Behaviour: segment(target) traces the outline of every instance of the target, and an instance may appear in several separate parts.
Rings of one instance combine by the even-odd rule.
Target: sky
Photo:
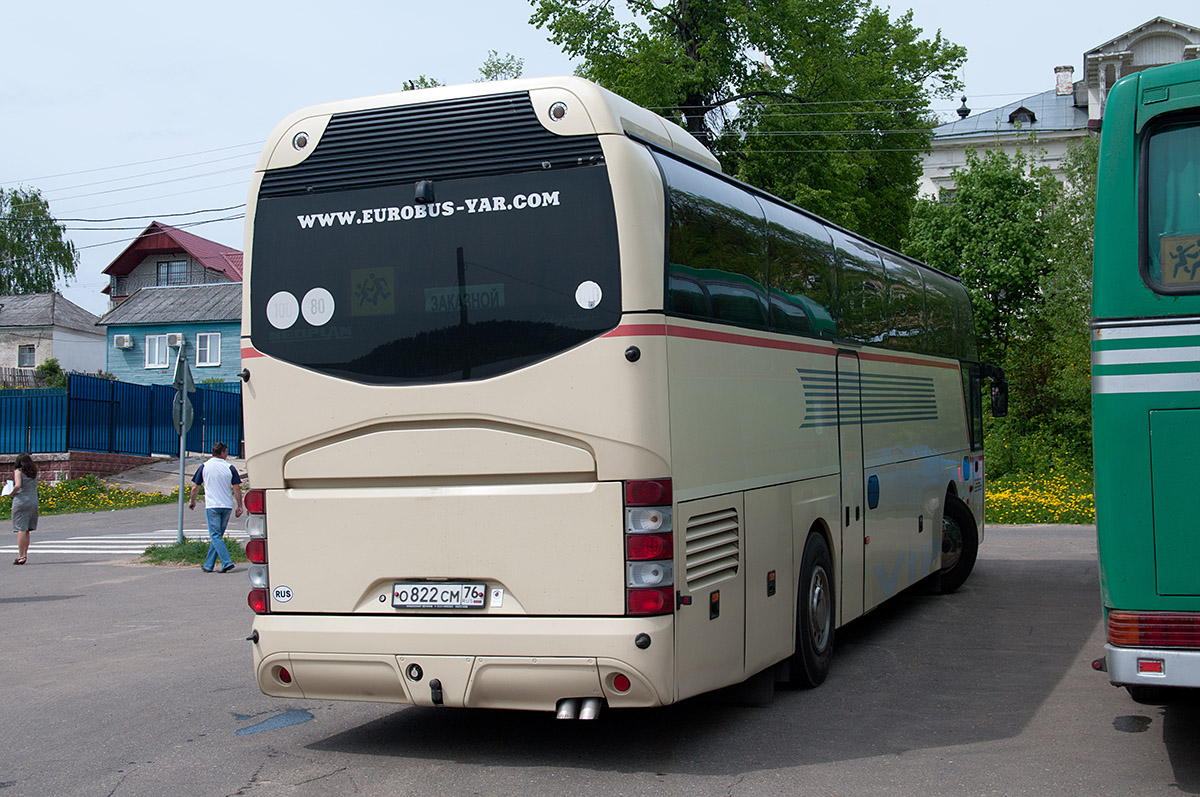
[[[474,81],[490,49],[523,58],[525,77],[572,73],[575,65],[529,23],[529,0],[288,0],[207,0],[203,3],[49,1],[6,5],[0,41],[0,188],[39,188],[81,252],[78,272],[60,291],[70,300],[98,316],[108,309],[103,271],[153,219],[180,227],[223,244],[244,249],[244,210],[251,172],[267,135],[289,113],[317,103],[398,91],[404,81],[424,74],[449,84]],[[968,59],[961,73],[969,106],[980,112],[1054,87],[1054,66],[1071,64],[1081,79],[1083,53],[1159,15],[1200,28],[1200,6],[1193,0],[1161,0],[1142,10],[1131,4],[1100,0],[1087,5],[1012,0],[1006,3],[921,0],[893,3],[875,1],[895,17],[912,8],[917,27],[967,47]],[[937,102],[934,108],[950,120],[958,100]]]

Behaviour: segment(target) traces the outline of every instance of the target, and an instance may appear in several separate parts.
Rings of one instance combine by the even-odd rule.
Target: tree
[[[501,55],[495,50],[489,50],[488,55],[480,69],[480,77],[477,82],[482,82],[513,79],[521,77],[525,60],[508,53]]]
[[[1065,179],[1061,185],[1044,168],[1034,167],[1028,154],[1009,156],[1001,152],[968,153],[968,166],[955,174],[956,189],[952,196],[918,201],[905,251],[962,278],[970,290],[984,359],[1004,366],[1011,392],[1008,418],[988,421],[989,472],[996,477],[1009,470],[1039,473],[1066,465],[1087,470],[1090,453],[1091,431],[1089,319],[1098,140],[1093,136],[1072,147],[1061,163]]]
[[[18,188],[7,190],[0,188],[0,294],[19,294],[53,292],[59,280],[74,277],[80,258],[75,247],[66,237],[66,230],[50,214],[48,204],[37,189]]]
[[[903,250],[914,257],[961,279],[971,295],[977,335],[984,360],[1001,363],[1018,322],[1035,316],[1041,297],[1041,280],[1051,271],[1053,238],[1049,219],[1061,188],[1047,168],[1034,165],[1032,157],[1020,150],[1011,156],[1000,150],[966,151],[966,167],[955,172],[954,194],[916,202],[907,238],[902,243]]]
[[[932,96],[949,96],[960,86],[954,72],[965,61],[965,50],[937,36],[923,40],[910,12],[893,21],[869,0],[626,0],[635,22],[619,22],[611,0],[533,0],[532,24],[548,29],[551,40],[582,61],[577,73],[674,120],[714,150],[725,171],[888,245],[898,245],[906,229],[920,171],[920,153],[927,149],[935,120],[928,110]]]

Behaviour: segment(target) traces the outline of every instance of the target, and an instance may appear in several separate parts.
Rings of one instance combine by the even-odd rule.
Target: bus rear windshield
[[[1185,121],[1165,124],[1155,129],[1148,137],[1144,159],[1143,192],[1143,271],[1151,286],[1162,293],[1200,293],[1200,121],[1190,119]]]
[[[320,372],[365,383],[446,382],[495,376],[551,356],[616,327],[620,316],[620,279],[615,215],[606,167],[596,166],[440,181],[417,203],[413,184],[261,199],[257,203],[250,274],[252,343],[260,352]]]

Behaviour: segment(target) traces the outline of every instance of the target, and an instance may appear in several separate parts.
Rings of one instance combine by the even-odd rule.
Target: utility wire
[[[103,171],[143,165],[220,152],[251,146],[255,146],[261,148],[265,141],[257,141],[183,154],[128,163],[62,173],[20,180],[0,182],[0,185],[10,185],[34,182],[62,177],[93,173]]]
[[[146,237],[146,233],[142,233],[132,237],[127,237],[100,243],[76,247],[77,251],[123,243],[131,243]],[[229,216],[224,218],[199,221],[173,225],[176,229],[183,229],[200,226],[206,224],[219,222],[236,220],[244,218],[245,213]],[[150,233],[151,236],[158,233]]]

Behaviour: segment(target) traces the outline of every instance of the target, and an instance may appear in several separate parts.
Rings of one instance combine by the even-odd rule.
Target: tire
[[[942,567],[939,573],[938,584],[938,593],[949,594],[958,590],[968,578],[975,564],[978,551],[978,531],[973,515],[965,503],[955,496],[947,494],[943,513],[942,530]]]
[[[809,534],[802,557],[799,584],[796,648],[791,661],[790,681],[793,686],[811,688],[820,685],[828,674],[833,651],[836,620],[836,605],[831,555],[823,535],[814,532]]]

